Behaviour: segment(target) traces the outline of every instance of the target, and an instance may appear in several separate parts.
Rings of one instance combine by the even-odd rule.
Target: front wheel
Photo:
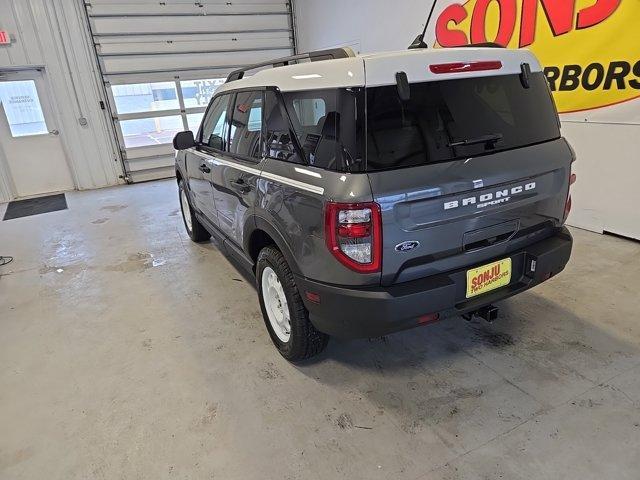
[[[184,224],[188,234],[193,241],[197,243],[203,242],[210,239],[211,235],[198,220],[194,212],[188,197],[188,193],[184,181],[180,179],[179,186],[179,195],[180,203]]]
[[[302,301],[292,273],[281,252],[274,247],[265,247],[259,254],[256,272],[257,286],[261,308],[266,326],[273,342],[283,357],[293,362],[310,358],[320,353],[326,348],[329,337],[315,329],[309,319],[307,311]]]

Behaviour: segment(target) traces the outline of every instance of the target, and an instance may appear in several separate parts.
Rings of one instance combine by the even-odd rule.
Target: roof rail
[[[324,50],[309,52],[271,60],[247,66],[233,71],[228,75],[226,82],[230,82],[242,79],[247,71],[263,67],[271,66],[275,68],[288,65],[292,62],[302,60],[308,60],[312,62],[345,58],[353,57],[356,55],[350,47],[340,48]]]

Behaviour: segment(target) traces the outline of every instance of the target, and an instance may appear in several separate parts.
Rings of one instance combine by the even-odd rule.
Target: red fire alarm
[[[4,31],[0,31],[0,45],[6,45],[11,43],[11,39],[8,32]]]

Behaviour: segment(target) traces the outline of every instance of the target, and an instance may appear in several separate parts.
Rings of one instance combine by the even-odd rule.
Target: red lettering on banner
[[[454,22],[457,26],[468,17],[467,12],[463,6],[459,4],[454,4],[447,7],[438,18],[436,24],[436,37],[438,44],[444,47],[453,47],[465,45],[469,44],[466,34],[460,30],[449,30],[449,23]]]
[[[575,7],[575,0],[523,0],[522,7],[521,25],[519,46],[524,47],[533,43],[535,39],[536,28],[537,24],[538,4],[541,2],[549,25],[554,35],[559,36],[567,33],[572,30]]]
[[[519,41],[519,47],[525,47],[534,43],[536,35],[538,8],[540,4],[545,14],[548,25],[554,36],[559,36],[569,33],[574,27],[576,0],[521,0],[521,15]],[[492,2],[497,2],[500,14],[498,31],[494,42],[504,46],[508,45],[512,39],[515,31],[518,9],[517,0],[476,0],[471,18],[470,35],[471,44],[484,43],[488,41],[486,37],[488,10]],[[462,4],[453,4],[444,9],[436,21],[436,39],[439,45],[446,47],[469,45],[469,39],[464,31],[454,28],[468,18],[468,12]],[[597,0],[596,3],[579,11],[575,25],[575,29],[585,29],[601,23],[615,13],[622,0]]]
[[[500,13],[500,18],[498,32],[496,38],[492,41],[503,46],[507,46],[512,37],[515,30],[517,11],[516,0],[477,0],[472,17],[471,26],[471,44],[485,43],[488,41],[486,37],[486,23],[488,7],[494,1],[498,2]]]
[[[598,0],[595,4],[582,10],[578,14],[576,28],[579,29],[585,29],[596,25],[602,22],[608,18],[614,13],[621,3],[621,0]]]

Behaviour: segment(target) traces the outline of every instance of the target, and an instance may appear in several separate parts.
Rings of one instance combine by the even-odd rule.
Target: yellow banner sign
[[[449,47],[490,42],[494,42],[510,48],[529,48],[537,55],[544,67],[560,113],[572,113],[620,104],[640,97],[640,0],[471,0],[449,5],[440,13],[435,22],[436,46]]]

